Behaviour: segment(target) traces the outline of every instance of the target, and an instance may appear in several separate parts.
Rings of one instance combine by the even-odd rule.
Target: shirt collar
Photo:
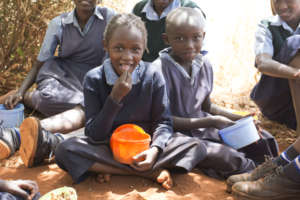
[[[64,19],[64,24],[68,24],[77,23],[78,25],[78,21],[75,14],[75,9],[72,10],[72,11],[68,13],[66,17]],[[93,16],[94,15],[101,20],[104,20],[104,18],[97,6],[96,6],[94,10]]]
[[[170,12],[175,9],[182,6],[180,0],[175,0],[167,6],[162,13],[161,16],[158,16],[157,12],[154,9],[153,5],[153,1],[151,0],[149,0],[144,7],[142,11],[142,13],[144,13],[146,14],[146,18],[150,20],[157,21],[167,16],[169,12]]]
[[[171,49],[172,51],[171,47],[169,47],[159,52],[159,55],[161,59],[165,59],[172,63],[181,73],[183,76],[189,79],[193,82],[196,76],[199,72],[201,68],[203,65],[203,61],[202,57],[203,57],[201,54],[197,55],[195,59],[193,60],[192,65],[192,75],[190,76],[179,63],[174,60],[170,55]]]
[[[284,21],[281,19],[279,15],[274,15],[276,16],[272,16],[270,19],[271,25],[276,26],[282,26],[283,28],[291,33],[300,32],[300,24],[299,22],[298,26],[295,31]]]
[[[110,59],[106,59],[103,63],[104,71],[106,79],[106,83],[109,85],[113,86],[118,79],[119,77],[114,70],[112,66],[111,61]],[[141,61],[139,64],[132,73],[132,84],[134,85],[140,82],[141,76],[143,73],[145,69],[145,64]]]

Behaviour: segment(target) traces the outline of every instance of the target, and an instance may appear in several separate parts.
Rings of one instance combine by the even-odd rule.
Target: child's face
[[[184,64],[192,62],[196,55],[200,53],[202,45],[202,44],[205,34],[203,30],[202,26],[200,26],[198,22],[192,23],[194,22],[191,23],[183,24],[179,26],[171,25],[173,26],[169,32],[165,35],[164,36],[166,42],[172,47],[172,51],[171,55],[179,64],[184,65]]]
[[[120,76],[124,71],[128,71],[132,73],[140,61],[142,57],[145,48],[144,45],[144,40],[142,32],[138,29],[134,27],[121,26],[121,27],[116,28],[111,37],[109,41],[104,41],[104,46],[105,50],[109,53],[109,56],[111,60],[112,65],[116,73]]]
[[[283,20],[288,23],[292,23],[296,22],[299,23],[300,17],[300,0],[273,0],[274,5],[276,12],[281,18]]]
[[[156,11],[161,13],[169,4],[173,2],[173,0],[153,0],[153,4]]]
[[[77,9],[84,11],[90,11],[94,9],[97,3],[97,0],[74,0],[74,2],[76,6]]]

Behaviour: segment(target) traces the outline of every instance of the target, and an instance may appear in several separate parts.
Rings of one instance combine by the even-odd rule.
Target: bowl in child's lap
[[[4,105],[2,104],[0,104],[0,125],[5,128],[19,127],[24,119],[24,105],[22,104],[18,104],[12,109],[6,109]]]
[[[249,145],[259,140],[260,138],[252,117],[251,116],[249,117],[243,118],[239,120],[233,125],[220,130],[219,131],[220,137],[223,139],[224,143],[234,148],[235,149],[239,149]]]
[[[142,128],[136,125],[132,124],[126,124],[119,126],[113,133],[110,140],[110,146],[113,153],[114,159],[121,163],[126,164],[132,164],[133,160],[132,157],[148,149],[149,149],[151,138]]]

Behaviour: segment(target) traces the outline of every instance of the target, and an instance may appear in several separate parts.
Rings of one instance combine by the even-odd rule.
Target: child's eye
[[[131,49],[134,51],[132,52],[139,53],[141,50],[141,48],[137,48],[139,47]]]
[[[198,41],[202,39],[202,35],[197,35],[196,37],[195,35],[193,39],[196,41]]]
[[[124,50],[124,48],[120,46],[116,46],[115,48],[114,46],[114,50],[120,52]]]
[[[184,41],[184,37],[179,36],[174,38],[176,39],[174,40],[179,41]]]

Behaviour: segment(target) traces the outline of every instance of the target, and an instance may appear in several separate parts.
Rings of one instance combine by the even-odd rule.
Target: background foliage
[[[19,86],[26,75],[37,56],[47,27],[47,25],[52,18],[64,12],[69,11],[74,8],[73,0],[1,0],[0,3],[0,80],[0,95],[6,93],[6,92]],[[133,4],[139,0],[99,0],[100,4],[112,8],[118,12],[130,11]]]
[[[68,0],[36,0],[38,1],[30,0],[1,0],[0,3],[0,69],[1,73],[0,80],[0,88],[1,94],[17,86],[20,81],[19,80],[23,78],[26,73],[30,68],[37,55],[43,39],[49,20],[60,13],[71,9],[72,5],[72,1]]]

